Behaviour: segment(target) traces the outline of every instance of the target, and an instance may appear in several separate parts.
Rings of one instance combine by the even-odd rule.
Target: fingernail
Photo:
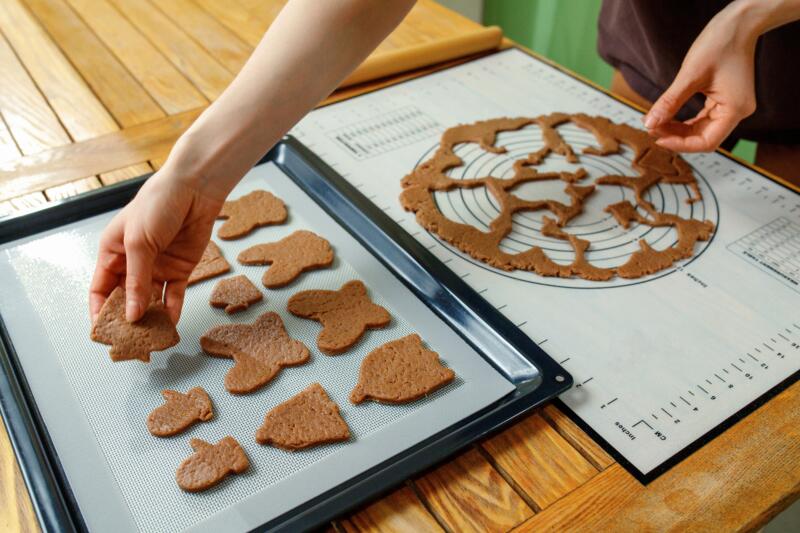
[[[132,300],[128,300],[126,304],[126,321],[133,322],[139,318],[140,310],[140,306],[138,302]]]
[[[643,121],[646,128],[651,129],[656,127],[660,121],[659,117],[649,114],[644,117]]]

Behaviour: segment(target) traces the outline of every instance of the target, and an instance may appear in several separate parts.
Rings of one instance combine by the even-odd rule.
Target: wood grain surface
[[[0,0],[0,218],[162,167],[176,139],[233,78],[285,2],[258,0]],[[799,496],[800,488],[800,384],[795,384],[645,488],[637,482],[555,405],[546,407],[404,484],[390,494],[333,523],[328,530],[343,531],[632,531],[727,531],[756,529]],[[376,54],[475,32],[481,26],[429,0],[420,0],[405,20],[379,47]],[[34,513],[4,429],[0,429],[0,531],[38,531]],[[439,65],[336,91],[323,105],[435,70]]]

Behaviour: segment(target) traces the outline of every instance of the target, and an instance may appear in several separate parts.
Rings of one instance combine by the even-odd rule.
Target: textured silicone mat
[[[336,225],[276,167],[268,163],[253,170],[230,196],[235,198],[262,187],[285,199],[290,213],[287,224],[260,229],[243,239],[225,242],[213,236],[233,268],[228,275],[245,274],[265,293],[264,301],[233,317],[209,306],[208,299],[217,277],[189,288],[179,331],[183,340],[176,347],[153,355],[152,363],[111,363],[106,347],[88,341],[89,321],[84,303],[95,256],[97,238],[112,214],[96,217],[0,248],[0,308],[15,310],[4,317],[39,406],[89,528],[107,530],[175,531],[189,528],[242,530],[255,527],[484,407],[512,390],[512,386],[440,321],[340,227]],[[309,364],[283,370],[273,382],[250,396],[232,396],[224,390],[222,380],[232,361],[202,355],[198,337],[213,325],[231,322],[250,322],[267,310],[279,312],[291,337],[302,340],[313,352]],[[351,405],[346,398],[356,382],[360,362],[373,347],[417,331],[457,374],[457,381],[427,398],[407,406]],[[391,311],[394,322],[386,329],[369,331],[358,345],[341,356],[329,357],[316,350],[317,323],[292,316],[286,310],[287,299],[297,291],[315,288],[337,288],[350,279],[364,279],[373,300]],[[339,405],[353,435],[351,441],[292,453],[256,444],[253,436],[266,411],[318,380]],[[257,243],[277,240],[300,228],[310,229],[331,240],[337,256],[332,268],[309,272],[287,288],[266,290],[259,282],[265,267],[239,265],[235,259],[240,250]],[[192,452],[187,442],[194,436],[213,442],[229,434],[238,439],[251,459],[251,470],[201,494],[185,494],[177,486],[173,477],[178,464]],[[147,413],[162,402],[159,391],[167,387],[183,391],[198,385],[205,387],[214,402],[215,418],[173,438],[159,439],[149,435],[144,424]]]

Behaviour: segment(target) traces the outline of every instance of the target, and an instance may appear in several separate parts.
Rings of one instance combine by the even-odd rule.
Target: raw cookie
[[[224,379],[225,389],[234,394],[243,394],[257,390],[275,377],[282,367],[301,365],[309,360],[310,352],[302,342],[293,339],[287,334],[280,316],[273,312],[267,312],[258,317],[253,324],[230,324],[213,327],[200,338],[201,347],[206,353],[216,356],[234,359],[234,366],[229,370]]]
[[[536,117],[499,118],[451,127],[444,132],[436,152],[402,179],[401,203],[406,210],[414,213],[419,224],[467,254],[496,268],[511,271],[517,269],[532,271],[541,276],[578,277],[593,281],[608,280],[616,275],[626,278],[638,278],[670,267],[677,260],[691,257],[697,242],[709,240],[715,228],[711,222],[660,213],[647,198],[647,191],[660,184],[683,185],[691,190],[688,204],[702,199],[698,182],[689,165],[678,155],[657,145],[647,132],[625,124],[617,124],[605,118],[578,114],[554,113]],[[669,248],[655,250],[644,241],[640,241],[641,252],[634,252],[626,263],[615,268],[601,268],[590,263],[590,242],[568,232],[570,221],[582,213],[586,202],[596,191],[596,186],[623,186],[633,192],[640,218],[638,222],[652,227],[669,226],[674,228],[678,236],[677,243]],[[452,170],[465,164],[455,152],[455,147],[464,143],[478,143],[485,152],[506,155],[507,148],[495,145],[499,133],[520,130],[531,125],[537,125],[545,146],[513,162],[513,175],[506,178],[491,176],[469,179],[452,177]],[[635,153],[631,166],[637,175],[608,174],[597,178],[591,186],[574,185],[587,179],[588,173],[581,167],[575,172],[539,172],[535,167],[552,154],[560,154],[567,162],[578,163],[579,159],[568,142],[561,135],[557,127],[569,123],[593,135],[599,146],[586,146],[582,152],[595,157],[620,153],[623,146]],[[550,237],[566,241],[575,253],[572,264],[555,263],[539,245],[516,253],[508,253],[500,245],[511,232],[515,213],[549,211],[556,219],[546,223]],[[484,188],[498,206],[498,214],[489,224],[488,231],[447,217],[440,210],[435,198],[436,192]],[[516,194],[516,187],[543,180],[560,180],[565,182],[564,192],[570,197],[570,205],[551,199],[526,199]]]
[[[210,398],[204,389],[200,387],[194,387],[184,394],[174,390],[165,390],[161,392],[165,403],[155,408],[149,415],[147,419],[147,427],[150,433],[155,436],[164,437],[175,435],[184,431],[198,421],[210,421],[214,415]]]
[[[412,334],[405,337],[383,344],[368,354],[361,364],[358,383],[351,393],[350,398],[351,402],[357,404],[369,399],[384,403],[400,404],[416,400],[449,383],[454,379],[455,373],[441,364],[437,353],[425,348],[419,335]]]
[[[216,444],[212,444],[200,439],[190,439],[190,445],[196,452],[182,462],[176,473],[176,480],[179,487],[187,492],[196,492],[203,491],[217,484],[230,474],[239,474],[249,469],[249,461],[244,451],[238,442],[232,436],[226,436]]]
[[[318,383],[314,383],[301,392],[270,410],[266,415],[262,426],[257,430],[256,437],[257,442],[264,445],[271,445],[288,450],[295,450],[332,442],[344,441],[350,439],[350,430],[340,414],[338,405],[331,400],[322,386]]]
[[[229,219],[219,228],[217,235],[222,239],[226,240],[239,238],[245,236],[257,227],[283,223],[287,217],[287,211],[282,200],[265,190],[256,190],[236,200],[225,202],[217,218]]]
[[[371,301],[368,296],[363,282],[355,280],[346,283],[338,291],[322,290],[312,290],[300,292],[292,296],[288,302],[288,309],[293,315],[318,321],[322,324],[322,330],[317,339],[317,344],[320,350],[329,355],[339,354],[353,346],[368,328],[380,328],[389,324],[391,317],[387,310]]]
[[[230,270],[230,265],[224,258],[219,248],[213,241],[210,240],[200,260],[191,273],[188,279],[188,286],[200,281],[214,277],[227,272]]]
[[[243,275],[240,275],[220,280],[213,289],[210,299],[210,303],[213,307],[224,308],[226,313],[230,314],[247,309],[252,304],[263,300],[263,295],[247,277]]]
[[[267,288],[276,288],[286,285],[298,277],[304,271],[331,266],[334,256],[331,247],[328,241],[312,232],[305,230],[299,230],[276,242],[256,245],[246,249],[238,255],[239,262],[246,265],[271,265],[263,275],[262,282]]]
[[[132,324],[125,319],[125,289],[117,286],[103,305],[91,332],[91,340],[112,346],[109,355],[114,362],[136,359],[146,362],[150,362],[150,352],[164,350],[179,343],[180,338],[160,299],[156,294],[142,317]]]

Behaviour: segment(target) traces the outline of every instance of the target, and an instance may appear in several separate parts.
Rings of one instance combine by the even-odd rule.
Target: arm
[[[141,317],[149,302],[152,288],[166,284],[166,307],[174,321],[178,321],[189,274],[200,258],[210,236],[214,220],[229,192],[259,158],[317,103],[328,95],[391,31],[412,7],[414,0],[339,0],[333,1],[291,0],[283,9],[232,83],[177,141],[164,166],[148,180],[133,200],[111,221],[101,237],[96,268],[90,289],[90,311],[93,321],[113,288],[124,283],[127,292],[126,317],[133,322]]]
[[[659,138],[657,143],[671,150],[687,152],[710,151],[716,149],[741,121],[755,111],[756,101],[754,82],[754,55],[758,38],[767,31],[796,20],[800,20],[800,0],[736,0],[719,12],[707,25],[692,45],[673,83],[654,104],[643,120],[650,133]],[[706,96],[705,106],[697,116],[685,122],[676,121],[673,117],[688,99],[698,92]]]

